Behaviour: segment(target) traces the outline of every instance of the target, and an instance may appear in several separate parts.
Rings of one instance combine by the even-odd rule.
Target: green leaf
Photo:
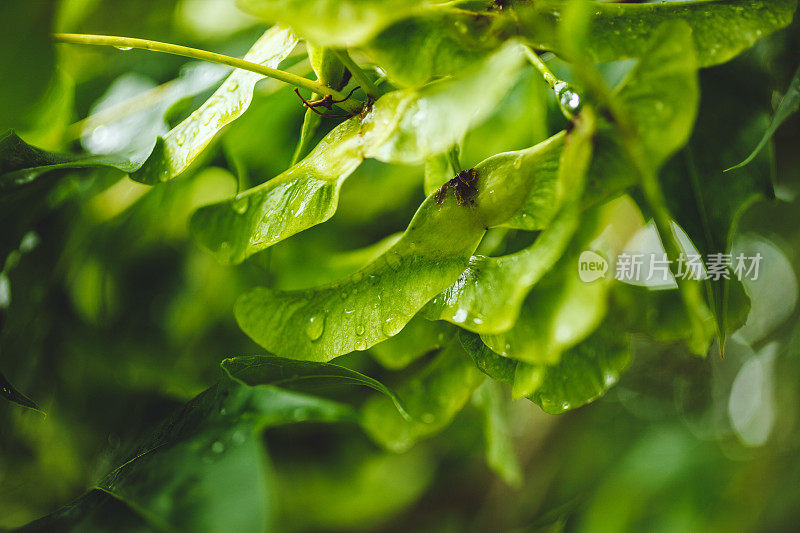
[[[236,69],[221,85],[208,100],[162,138],[158,140],[151,154],[140,168],[131,174],[132,179],[148,184],[152,184],[171,179],[187,169],[191,163],[210,143],[223,127],[235,120],[246,111],[252,100],[255,84],[265,77],[257,73]],[[244,57],[245,60],[274,68],[293,50],[298,41],[292,31],[280,26],[273,26],[257,41]]]
[[[371,1],[349,0],[239,0],[239,5],[245,10],[269,22],[282,22],[292,27],[301,35],[316,45],[336,47],[343,47],[361,43],[387,25],[401,18],[423,11],[423,3],[419,0],[377,0]]]
[[[739,218],[748,207],[758,200],[775,198],[772,182],[773,158],[770,151],[759,152],[748,166],[724,172],[729,161],[741,158],[760,137],[769,122],[769,91],[755,78],[760,74],[758,69],[748,69],[753,79],[726,79],[732,69],[721,67],[714,78],[704,76],[703,97],[696,129],[686,151],[666,168],[661,181],[673,216],[689,235],[704,259],[713,253],[729,253]],[[705,280],[711,308],[717,321],[717,336],[721,340],[738,326],[737,316],[747,309],[748,303],[735,280]],[[735,94],[722,89],[728,84],[735,84],[737,88]],[[741,110],[733,116],[726,111],[733,108]]]
[[[381,397],[372,398],[363,406],[361,414],[361,425],[370,437],[383,446],[396,452],[404,452],[420,440],[444,429],[461,409],[484,378],[467,356],[458,341],[454,341],[426,365],[396,388],[397,393],[407,407],[412,417],[411,421],[402,418],[392,404]]]
[[[618,99],[625,104],[607,103],[614,108],[624,153],[635,171],[643,194],[653,214],[655,223],[670,259],[676,261],[682,248],[672,228],[672,218],[658,176],[659,167],[677,150],[686,143],[691,133],[698,107],[699,95],[695,56],[690,25],[683,21],[673,20],[661,24],[653,34],[647,52],[639,61],[617,93]],[[678,285],[687,312],[691,319],[692,335],[688,345],[695,354],[706,354],[713,330],[713,318],[708,309],[696,281],[689,279],[680,279]]]
[[[22,406],[45,414],[37,405],[35,402],[15,389],[2,373],[0,373],[0,395],[9,401],[18,404]]]
[[[36,219],[48,210],[48,195],[58,183],[56,174],[46,175],[51,171],[62,169],[89,167],[98,165],[125,168],[128,163],[123,160],[104,156],[75,156],[53,153],[28,145],[12,131],[0,132],[0,227],[4,228],[0,234],[0,264],[4,264],[6,256],[18,247],[22,238]]]
[[[237,321],[245,333],[270,351],[286,357],[322,361],[356,350],[364,350],[398,333],[427,301],[455,280],[463,270],[485,231],[475,209],[460,205],[450,194],[440,205],[432,195],[423,203],[400,240],[378,259],[345,279],[312,290],[281,292],[266,288],[257,288],[241,296],[234,309]]]
[[[315,531],[326,530],[349,531],[380,528],[386,521],[412,507],[425,493],[434,477],[436,465],[429,451],[420,447],[403,454],[397,454],[377,449],[368,442],[348,440],[347,444],[334,452],[311,458],[302,457],[292,461],[284,461],[275,465],[281,489],[281,523],[295,531]]]
[[[584,189],[585,177],[591,159],[594,116],[587,108],[582,114],[571,134],[566,136],[558,135],[531,149],[537,156],[544,153],[544,158],[522,158],[514,167],[518,174],[531,173],[533,184],[522,209],[522,220],[543,217],[532,227],[545,227],[532,246],[516,253],[496,258],[477,256],[471,258],[469,266],[454,284],[431,301],[425,308],[426,316],[456,323],[469,330],[481,333],[497,333],[509,330],[516,320],[525,297],[530,289],[556,262],[565,250],[579,223],[580,200]],[[562,190],[564,198],[560,212],[548,227],[549,218],[542,214],[556,210],[561,202]],[[560,155],[560,164],[555,163],[556,170],[552,161],[554,155]],[[512,220],[520,218],[517,211]]]
[[[45,173],[56,170],[102,166],[116,168],[125,172],[135,169],[135,165],[125,159],[113,156],[91,155],[78,155],[62,154],[46,151],[26,143],[12,130],[8,130],[0,134],[0,191],[4,196],[11,191],[19,189],[33,182]]]
[[[447,149],[472,126],[485,118],[512,84],[521,60],[515,45],[509,45],[487,60],[486,64],[470,71],[460,78],[433,83],[419,90],[396,91],[383,96],[374,105],[372,111],[363,118],[353,117],[332,130],[307,157],[282,174],[227,201],[200,209],[192,218],[191,228],[199,244],[213,253],[223,263],[239,263],[247,257],[292,235],[329,219],[335,213],[342,184],[366,156],[392,163],[421,163],[429,156]]]
[[[600,397],[617,382],[620,374],[628,365],[630,360],[630,345],[624,335],[615,326],[601,329],[581,343],[565,352],[558,364],[551,366],[535,366],[538,371],[536,377],[538,383],[528,397],[546,412],[552,414],[558,414],[584,405]],[[459,336],[461,343],[480,370],[498,381],[514,384],[516,374],[521,370],[526,373],[531,365],[502,357],[483,344],[477,335],[462,331]]]
[[[522,470],[518,460],[510,432],[506,401],[501,387],[494,380],[487,380],[476,390],[473,396],[473,402],[482,412],[484,419],[484,434],[486,449],[486,462],[509,486],[518,487],[522,484]]]
[[[121,156],[55,154],[27,145],[11,131],[0,134],[0,181],[19,185],[47,172],[59,169],[103,166],[116,168],[130,174],[132,179],[149,184],[169,180],[185,170],[198,155],[203,151],[222,128],[240,116],[249,107],[254,86],[263,76],[248,71],[236,70],[230,75],[210,98],[186,119],[157,141],[155,146],[146,161],[133,161]],[[276,26],[267,31],[246,55],[244,59],[274,67],[291,52],[298,40],[289,30]]]
[[[726,172],[742,167],[750,163],[766,145],[778,128],[786,119],[800,108],[800,67],[798,67],[794,75],[786,92],[783,96],[773,116],[769,126],[759,142],[750,154],[740,163],[726,170]]]
[[[627,114],[636,135],[636,141],[644,151],[648,166],[655,171],[672,155],[688,141],[695,121],[700,97],[696,63],[691,50],[691,31],[687,24],[680,22],[670,22],[658,27],[652,34],[647,51],[613,94],[623,112]]]
[[[510,27],[510,21],[485,11],[469,11],[447,7],[441,7],[410,18],[405,18],[387,27],[372,39],[361,46],[366,55],[384,70],[394,83],[404,86],[418,85],[436,77],[455,75],[462,70],[483,59],[514,34]]]
[[[0,112],[0,130],[11,127],[21,129],[30,126],[30,120],[37,104],[41,103],[40,99],[45,93],[51,80],[55,64],[55,57],[51,36],[53,15],[56,10],[54,1],[46,0],[33,3],[3,2],[0,6],[0,18],[4,23],[0,38]]]
[[[579,278],[578,269],[579,258],[584,251],[592,251],[609,260],[615,258],[629,238],[644,224],[639,210],[629,197],[623,196],[586,213],[567,251],[552,268],[530,291],[523,303],[521,311],[513,327],[502,333],[481,335],[482,340],[494,351],[508,357],[536,365],[557,364],[563,352],[588,336],[602,321],[607,311],[609,290],[613,281],[611,273],[590,282],[584,282]]]
[[[173,531],[265,531],[272,520],[274,501],[271,472],[260,436],[264,428],[306,421],[324,422],[357,421],[358,415],[350,406],[284,389],[291,388],[307,390],[318,385],[341,383],[367,385],[395,398],[386,388],[368,377],[334,365],[300,362],[270,357],[229,358],[222,363],[223,375],[219,383],[197,396],[159,426],[151,437],[141,444],[126,461],[101,480],[95,488],[123,503],[137,514],[150,529]],[[62,512],[46,523],[51,527],[65,523],[79,524],[99,519],[91,505],[86,505],[86,516],[76,517],[74,512]],[[83,500],[98,498],[90,493]],[[391,399],[390,406],[400,415]]]
[[[762,38],[790,23],[797,4],[797,0],[778,0],[767,2],[759,0],[701,0],[684,2],[628,3],[593,3],[591,20],[582,52],[595,62],[642,57],[646,57],[653,29],[663,22],[679,20],[684,21],[691,27],[695,51],[699,66],[706,67],[726,62],[750,47]],[[559,51],[559,44],[554,32],[542,31],[542,18],[552,24],[558,24],[566,3],[559,1],[533,3],[533,8],[520,8],[521,28],[538,48]]]
[[[240,326],[250,337],[273,353],[288,357],[320,361],[325,361],[355,350],[364,350],[398,333],[426,302],[457,279],[487,228],[503,224],[525,201],[526,194],[535,178],[533,172],[515,172],[515,164],[532,154],[510,152],[490,158],[475,167],[477,182],[473,198],[469,200],[460,199],[445,186],[423,203],[400,240],[374,262],[345,279],[312,290],[283,292],[265,288],[257,288],[242,296],[234,309]]]
[[[453,336],[455,328],[441,321],[428,321],[417,314],[397,335],[377,344],[370,349],[370,355],[384,367],[393,370],[398,370],[404,368],[426,354],[445,345]]]
[[[276,357],[250,356],[244,356],[224,360],[221,365],[223,369],[232,379],[249,386],[254,386],[265,383],[285,389],[312,392],[309,386],[325,386],[331,384],[352,384],[366,386],[384,394],[391,400],[398,411],[404,418],[408,415],[395,393],[381,383],[363,374],[338,365],[316,363]]]

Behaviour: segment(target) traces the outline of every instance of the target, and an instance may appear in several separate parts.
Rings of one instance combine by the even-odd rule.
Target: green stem
[[[123,50],[134,49],[148,50],[182,56],[221,64],[248,71],[321,94],[330,95],[337,99],[344,99],[348,95],[321,84],[294,74],[230,56],[184,46],[144,39],[114,36],[79,34],[57,33],[53,35],[55,42],[75,44],[110,46]],[[342,103],[351,112],[358,111],[361,107],[360,103],[352,99]]]
[[[377,87],[353,60],[345,50],[332,50],[337,57],[351,73],[352,75],[359,84],[367,96],[374,100],[378,97],[379,93]]]
[[[528,46],[523,46],[523,51],[529,60],[540,73],[553,90],[555,89],[555,85],[559,80],[536,53]]]

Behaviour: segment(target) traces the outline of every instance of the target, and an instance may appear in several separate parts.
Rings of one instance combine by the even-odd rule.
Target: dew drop
[[[395,335],[402,329],[403,325],[401,320],[397,317],[390,317],[385,319],[382,325],[382,330],[383,334],[387,337],[391,337]]]
[[[365,328],[363,324],[358,324],[355,329],[355,332],[357,336],[362,336],[365,332]]]
[[[424,413],[421,417],[422,422],[428,424],[432,424],[435,420],[435,416],[431,413]]]
[[[185,140],[185,134],[183,133],[179,133],[176,138],[175,141],[178,146],[182,146],[184,144]]]
[[[224,452],[225,448],[224,444],[222,442],[216,441],[212,444],[211,449],[215,454],[220,454]]]
[[[561,406],[562,410],[567,410],[571,407],[569,403],[565,401],[566,402],[562,402]]]
[[[559,103],[562,110],[567,116],[572,117],[579,111],[582,105],[581,99],[578,93],[571,89],[565,89],[559,96]]]
[[[249,206],[249,197],[245,196],[239,198],[235,198],[231,204],[232,209],[239,214],[244,214],[247,210]]]
[[[308,337],[311,341],[316,341],[321,337],[324,330],[325,324],[324,326],[325,316],[322,314],[315,314],[310,317],[307,325],[306,326],[306,333]]]
[[[244,444],[246,440],[246,437],[243,431],[239,430],[238,430],[232,435],[232,439],[231,439],[234,444],[239,445]]]
[[[132,47],[128,46],[114,46],[117,50],[124,51],[128,51],[132,50]]]
[[[306,408],[298,408],[294,410],[293,414],[293,418],[297,421],[301,421],[305,420],[308,416],[309,414]]]

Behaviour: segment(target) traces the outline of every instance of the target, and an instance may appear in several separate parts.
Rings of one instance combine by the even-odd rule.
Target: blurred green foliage
[[[791,531],[800,517],[800,333],[797,304],[800,251],[800,125],[797,110],[799,34],[795,0],[691,2],[244,0],[64,0],[0,4],[0,393],[0,468],[0,528],[29,530],[212,531],[640,531]],[[693,302],[676,291],[576,279],[577,256],[588,247],[612,255],[666,211],[702,254],[720,251],[763,255],[759,280],[703,282]],[[257,75],[161,54],[52,44],[52,31],[136,36],[209,49],[313,77],[347,91],[357,86],[331,50],[346,47],[381,94],[363,113],[344,120],[313,114],[287,86]],[[520,42],[533,46],[558,77],[578,88],[584,111],[566,119],[556,96],[519,51]],[[642,184],[655,175],[663,203]],[[477,168],[477,186],[453,176]],[[725,173],[759,146],[749,164]],[[354,97],[368,102],[364,86]]]

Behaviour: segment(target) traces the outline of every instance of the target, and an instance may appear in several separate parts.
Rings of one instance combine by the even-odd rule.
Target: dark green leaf
[[[223,376],[218,384],[199,395],[159,426],[152,436],[139,446],[126,461],[99,482],[96,488],[125,504],[152,529],[170,531],[265,531],[272,520],[274,500],[271,471],[260,437],[263,428],[304,421],[329,422],[358,420],[356,412],[347,405],[287,390],[286,388],[304,389],[321,384],[364,384],[390,396],[389,404],[397,414],[396,398],[386,387],[363,375],[335,365],[299,362],[270,357],[231,358],[223,362]],[[90,505],[97,496],[90,493],[76,509],[62,511],[45,523],[50,527],[75,527],[79,524],[102,522],[104,512],[119,512],[109,505]]]
[[[313,387],[334,384],[352,384],[366,386],[384,394],[391,400],[401,415],[408,416],[406,411],[395,394],[383,384],[365,375],[341,366],[332,364],[323,364],[277,357],[243,356],[224,360],[221,367],[231,378],[246,385],[255,386],[265,383],[285,389],[306,392],[313,392]]]
[[[726,172],[732,170],[742,167],[751,162],[766,145],[780,125],[791,115],[797,111],[800,106],[800,67],[798,67],[794,75],[786,92],[783,96],[773,116],[769,126],[757,145],[747,158],[740,163],[726,170]]]
[[[10,401],[33,410],[38,411],[44,414],[44,412],[37,406],[35,402],[15,389],[2,373],[0,373],[0,395]]]
[[[55,59],[51,37],[53,15],[55,11],[54,1],[43,0],[32,3],[22,2],[3,2],[0,6],[0,20],[4,21],[0,35],[0,104],[0,131],[10,127],[21,129],[28,126],[35,106],[48,88],[54,68]]]
[[[741,214],[758,199],[774,199],[772,183],[773,164],[771,151],[759,152],[748,166],[724,172],[728,162],[742,157],[762,134],[769,121],[768,92],[757,79],[732,80],[726,81],[737,86],[736,93],[724,92],[719,84],[730,69],[721,66],[714,78],[709,77],[704,86],[702,105],[697,127],[686,151],[666,168],[663,174],[662,183],[674,217],[692,239],[698,250],[705,259],[712,253],[729,253],[734,232]],[[718,336],[722,338],[734,329],[742,306],[746,309],[748,305],[740,288],[732,287],[731,280],[706,280],[710,303],[717,320]],[[734,116],[725,111],[732,108],[740,109]],[[756,69],[750,69],[750,76],[758,76]]]

